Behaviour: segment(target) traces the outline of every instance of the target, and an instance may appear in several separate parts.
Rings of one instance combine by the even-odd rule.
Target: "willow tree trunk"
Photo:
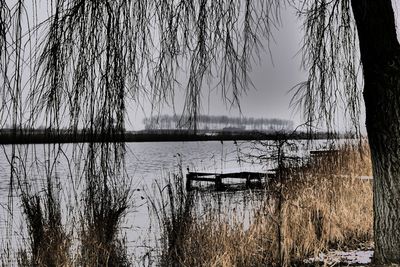
[[[352,0],[352,7],[358,30],[362,63],[364,75],[364,98],[366,110],[366,124],[372,159],[374,182],[374,233],[375,249],[374,260],[378,263],[400,263],[400,49],[396,33],[394,14],[391,0]]]

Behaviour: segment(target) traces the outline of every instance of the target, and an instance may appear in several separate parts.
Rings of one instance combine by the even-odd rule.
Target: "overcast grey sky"
[[[293,7],[282,11],[282,24],[278,29],[274,31],[273,38],[270,43],[271,54],[265,51],[260,54],[261,60],[260,64],[253,64],[253,68],[250,76],[255,88],[250,90],[240,98],[241,111],[243,116],[250,117],[259,117],[289,119],[294,121],[296,125],[301,123],[302,119],[298,110],[289,107],[292,94],[288,91],[299,83],[306,80],[307,75],[305,71],[300,69],[301,55],[298,54],[303,36],[301,26],[301,22],[297,18]],[[220,115],[239,116],[240,114],[238,107],[226,105],[222,100],[221,93],[217,88],[207,88],[207,83],[204,84],[202,99],[201,113],[208,115]],[[129,101],[128,106],[128,118],[126,128],[129,130],[138,130],[143,129],[142,119],[152,115],[152,110],[149,101],[142,99],[139,106],[138,102]],[[184,89],[177,90],[173,109],[171,105],[164,105],[160,112],[156,112],[153,114],[181,114],[183,109]],[[39,1],[39,17],[46,18],[46,11],[47,1]],[[399,30],[400,0],[392,0],[395,9],[397,24]],[[274,64],[271,61],[271,55],[273,60]]]
[[[292,8],[288,8],[282,12],[282,25],[278,29],[274,31],[274,39],[270,44],[272,54],[273,64],[269,53],[265,52],[261,54],[262,64],[253,64],[253,69],[251,74],[251,78],[255,87],[242,96],[240,100],[242,115],[248,117],[257,117],[289,119],[294,121],[295,125],[302,123],[302,117],[299,111],[290,107],[290,102],[292,95],[290,89],[307,78],[307,73],[300,68],[301,55],[298,54],[303,36],[301,24]],[[213,115],[219,115],[240,116],[239,108],[227,105],[222,101],[220,92],[216,89],[210,89],[206,88],[203,90],[202,109],[202,114]],[[151,109],[149,103],[144,103],[144,107],[132,107],[129,113],[130,123],[128,122],[127,129],[131,129],[138,130],[143,128],[142,119],[151,115]],[[182,104],[184,96],[182,92],[178,92],[176,97],[175,106],[175,110],[176,114],[180,115],[182,111]],[[399,0],[392,0],[395,10],[398,33],[399,31],[399,23],[400,5]],[[160,113],[163,114],[174,114],[174,109],[170,106],[164,106]],[[347,124],[339,119],[337,125],[341,130],[345,130],[349,128]],[[364,125],[364,118],[361,118],[361,124]]]
[[[278,30],[274,31],[274,40],[271,40],[270,47],[272,56],[266,51],[260,52],[261,62],[253,64],[252,71],[250,77],[255,87],[247,91],[240,99],[240,104],[242,115],[248,117],[257,117],[289,119],[294,120],[296,124],[300,122],[300,115],[289,108],[291,96],[288,91],[298,83],[306,79],[306,73],[300,69],[300,55],[295,56],[299,50],[302,36],[301,29],[301,25],[294,14],[294,10],[290,9],[282,12],[282,25]],[[208,115],[218,115],[241,116],[238,107],[227,104],[222,101],[221,92],[216,88],[210,88],[206,85],[204,85],[201,113]],[[151,109],[149,103],[144,103],[144,108],[132,106],[129,115],[131,122],[127,126],[128,129],[133,129],[137,130],[143,128],[142,120],[146,116],[151,116]],[[175,111],[179,116],[182,111],[182,104],[184,100],[183,90],[180,90],[175,97]],[[165,105],[160,112],[162,114],[173,114],[174,110],[171,106]]]

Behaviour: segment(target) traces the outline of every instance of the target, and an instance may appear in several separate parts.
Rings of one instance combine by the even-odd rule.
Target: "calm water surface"
[[[168,177],[170,173],[177,173],[181,166],[185,175],[187,171],[208,171],[217,172],[233,170],[238,171],[265,171],[274,166],[254,158],[248,158],[247,154],[257,154],[268,153],[259,145],[255,145],[249,142],[228,142],[211,141],[207,142],[163,142],[141,143],[127,143],[126,170],[131,180],[133,193],[132,206],[123,222],[123,228],[126,234],[129,250],[136,255],[143,253],[153,237],[148,230],[151,223],[148,207],[146,200],[148,196],[152,196],[155,181],[161,181]],[[57,163],[54,167],[62,188],[60,198],[65,202],[71,201],[71,185],[75,183],[75,187],[79,184],[78,173],[70,167],[69,163],[72,157],[73,144],[62,145],[64,154],[58,158]],[[40,187],[44,182],[44,174],[36,170],[47,165],[45,154],[49,149],[49,145],[30,145],[24,147],[27,157],[22,160],[34,187]],[[7,204],[9,194],[10,166],[6,155],[11,156],[11,146],[3,146],[4,152],[0,154],[0,228],[4,237],[8,213]],[[14,197],[13,235],[16,241],[27,237],[21,229],[23,222],[20,212],[20,206],[18,197]],[[305,142],[299,142],[300,150],[288,153],[304,154],[307,150]],[[318,146],[324,146],[323,142],[318,142]]]

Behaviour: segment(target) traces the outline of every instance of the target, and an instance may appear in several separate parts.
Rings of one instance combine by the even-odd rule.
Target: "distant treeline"
[[[231,140],[275,140],[288,138],[291,139],[325,139],[329,136],[323,132],[310,135],[304,132],[290,133],[280,131],[272,132],[274,131],[263,132],[251,130],[243,130],[239,131],[227,130],[216,130],[210,131],[204,130],[200,130],[195,133],[193,130],[182,130],[178,129],[164,130],[144,130],[135,132],[131,131],[121,133],[117,133],[113,135],[105,135],[101,133],[88,134],[83,130],[75,132],[64,130],[53,131],[35,130],[24,130],[16,131],[5,129],[0,130],[0,144],[28,144],[51,143],[72,143],[95,142],[154,142],[177,141],[209,141],[216,140],[220,141]]]
[[[205,115],[198,115],[195,120],[187,116],[167,115],[161,115],[159,116],[153,116],[149,118],[145,118],[143,121],[146,129],[185,129],[194,128],[192,124],[196,124],[196,129],[221,130],[225,128],[248,130],[256,130],[261,131],[265,130],[276,131],[291,131],[293,128],[293,121],[273,118],[272,119],[266,118],[240,117],[217,116]]]

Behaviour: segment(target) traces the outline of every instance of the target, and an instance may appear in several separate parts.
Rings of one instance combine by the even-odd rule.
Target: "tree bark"
[[[374,196],[373,200],[374,220],[374,236],[375,246],[374,261],[379,264],[390,263],[400,263],[400,124],[400,49],[396,33],[394,14],[391,0],[351,0],[353,11],[357,26],[364,78],[364,97],[366,112],[366,124],[372,159],[374,182]]]

